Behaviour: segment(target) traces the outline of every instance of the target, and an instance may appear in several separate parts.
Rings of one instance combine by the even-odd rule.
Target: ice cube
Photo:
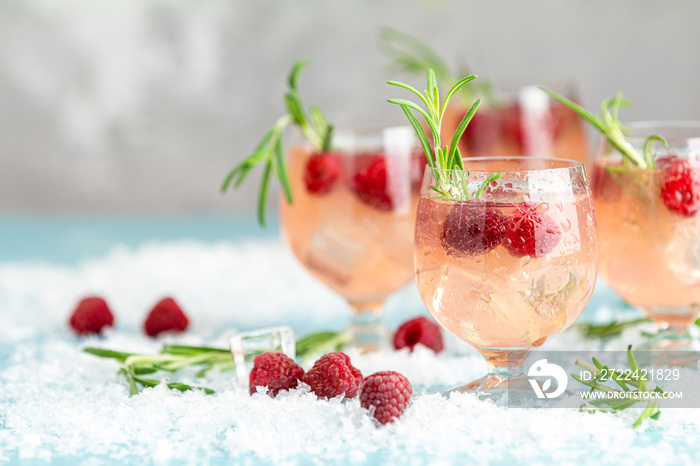
[[[681,282],[690,287],[696,287],[700,286],[700,224],[694,220],[691,222],[678,224],[672,241],[669,241],[665,252],[665,256],[669,268]]]
[[[249,374],[253,361],[255,355],[270,351],[281,352],[293,359],[296,355],[295,342],[294,334],[291,328],[286,326],[266,328],[235,334],[229,338],[230,348],[236,367],[236,373],[239,383],[243,385],[247,383]]]
[[[339,284],[345,284],[354,274],[356,269],[369,245],[372,237],[371,230],[372,226],[367,222],[354,218],[346,212],[342,213],[332,212],[325,217],[317,233],[311,241],[309,250],[305,261],[308,267],[328,276]]]

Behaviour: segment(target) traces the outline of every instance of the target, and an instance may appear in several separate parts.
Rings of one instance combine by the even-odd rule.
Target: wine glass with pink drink
[[[224,189],[241,184],[253,167],[263,165],[264,169],[259,202],[259,220],[264,224],[266,199],[270,177],[274,175],[282,186],[280,217],[283,233],[292,252],[306,270],[345,299],[350,310],[350,322],[346,334],[351,336],[350,344],[370,351],[390,344],[389,332],[382,322],[383,307],[387,297],[408,283],[413,275],[413,233],[420,185],[425,159],[410,126],[379,126],[336,129],[328,123],[320,109],[313,106],[307,110],[302,104],[297,84],[299,75],[306,62],[300,59],[293,68],[289,78],[289,89],[285,97],[287,111],[266,134],[254,152],[231,171],[224,184]],[[282,136],[289,125],[296,130],[287,155]]]
[[[640,349],[654,352],[656,361],[677,365],[696,365],[697,361],[687,350],[700,350],[695,322],[700,312],[700,162],[700,121],[658,121],[634,122],[623,125],[617,118],[620,107],[630,105],[620,94],[603,102],[601,116],[597,116],[559,95],[546,90],[550,96],[567,105],[600,131],[601,139],[593,168],[593,193],[599,220],[599,241],[601,252],[601,276],[625,300],[642,311],[658,327],[658,332],[643,343]],[[668,350],[668,357],[660,354]]]
[[[584,164],[578,161],[535,157],[506,157],[462,158],[458,146],[460,137],[480,103],[476,102],[462,120],[449,145],[440,143],[440,123],[450,96],[475,76],[462,79],[448,92],[445,102],[440,104],[435,75],[429,70],[427,89],[424,94],[403,83],[389,82],[418,94],[428,111],[410,101],[395,99],[389,101],[401,106],[416,130],[428,159],[420,195],[415,234],[414,253],[416,276],[419,292],[430,313],[442,327],[477,349],[487,361],[488,374],[458,389],[505,403],[512,390],[532,390],[521,369],[528,353],[572,324],[581,313],[592,295],[597,275],[597,248],[595,215]],[[436,145],[431,147],[413,112],[418,112],[426,119]]]

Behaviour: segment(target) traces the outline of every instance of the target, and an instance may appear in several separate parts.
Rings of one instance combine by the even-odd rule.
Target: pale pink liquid
[[[305,169],[312,152],[297,147],[292,149],[289,160],[289,170],[294,198],[291,205],[281,200],[281,221],[288,244],[296,257],[314,276],[347,299],[352,305],[360,307],[379,307],[387,296],[409,282],[413,275],[413,236],[420,179],[422,175],[424,155],[418,153],[413,157],[385,156],[393,204],[391,209],[379,209],[361,200],[353,189],[352,177],[379,156],[375,153],[352,155],[338,154],[344,170],[343,178],[337,181],[329,193],[319,195],[307,191],[304,179]]]
[[[415,241],[416,277],[420,294],[430,313],[444,328],[486,354],[489,350],[514,349],[525,349],[542,344],[546,338],[563,330],[573,323],[583,310],[593,292],[596,276],[596,236],[595,219],[590,195],[582,194],[575,197],[571,191],[535,203],[537,210],[551,216],[561,233],[560,240],[551,252],[543,257],[514,257],[501,243],[488,252],[470,257],[455,257],[447,253],[441,241],[445,218],[456,201],[451,201],[425,197],[420,200]],[[513,194],[490,202],[489,206],[501,211],[507,218],[524,199],[523,195]]]
[[[588,158],[588,144],[584,126],[574,112],[559,103],[552,102],[547,112],[538,116],[530,115],[515,104],[495,108],[481,105],[460,141],[460,149],[463,157],[531,156],[564,158],[586,163]],[[442,127],[443,137],[451,138],[460,121],[468,109],[458,104],[449,106],[444,117]]]
[[[622,167],[618,158],[600,158],[594,168],[593,190],[598,220],[600,256],[600,272],[606,282],[626,301],[645,310],[647,314],[659,323],[682,327],[691,324],[700,311],[700,215],[683,216],[669,210],[662,200],[661,191],[663,180],[663,170],[626,168],[624,172],[618,172]]]

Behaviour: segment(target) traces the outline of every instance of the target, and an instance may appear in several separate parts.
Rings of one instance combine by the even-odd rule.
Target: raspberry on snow
[[[187,329],[189,322],[188,318],[174,299],[167,297],[160,301],[153,307],[144,323],[144,331],[150,336],[154,337],[163,332],[172,331],[177,332],[181,332]]]
[[[69,321],[70,325],[78,335],[95,334],[99,334],[104,327],[111,327],[114,322],[114,317],[106,302],[103,298],[95,296],[89,296],[81,300],[76,307],[71,316]]]
[[[304,374],[304,370],[292,359],[283,353],[277,352],[266,352],[256,356],[254,360],[254,366],[250,373],[249,379],[251,395],[257,392],[256,387],[263,386],[268,388],[268,395],[273,397],[277,395],[279,391],[286,390],[297,387],[298,383],[302,378]]]
[[[394,336],[394,346],[397,350],[408,346],[412,352],[416,344],[421,344],[431,349],[437,353],[441,352],[444,348],[444,344],[440,327],[434,322],[422,316],[420,316],[409,320],[400,325]]]
[[[312,368],[304,374],[302,381],[308,385],[313,393],[320,397],[332,398],[343,394],[347,399],[356,396],[362,379],[362,375],[360,371],[351,365],[350,359],[347,355],[341,352],[335,352],[326,354],[317,360]]]
[[[399,373],[394,371],[381,371],[364,378],[360,388],[360,403],[363,408],[368,409],[371,416],[382,424],[392,423],[401,416],[408,406],[411,400],[412,394],[412,386],[406,377]]]

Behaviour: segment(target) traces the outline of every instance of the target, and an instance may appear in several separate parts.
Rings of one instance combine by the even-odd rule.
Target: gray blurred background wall
[[[305,102],[319,104],[331,118],[346,120],[387,115],[401,118],[401,112],[384,101],[398,93],[383,82],[397,77],[422,86],[422,81],[389,73],[387,58],[377,50],[377,28],[385,24],[419,37],[437,49],[455,68],[466,61],[474,72],[499,84],[575,80],[584,105],[595,110],[602,99],[622,90],[635,106],[623,113],[623,119],[700,119],[700,1],[589,0],[495,1],[454,0],[292,1],[254,0],[0,0],[0,212],[232,212],[253,210],[257,179],[241,191],[223,196],[217,191],[226,171],[252,149],[262,134],[283,111],[282,97],[287,73],[294,60],[306,55],[311,61],[300,82]]]

